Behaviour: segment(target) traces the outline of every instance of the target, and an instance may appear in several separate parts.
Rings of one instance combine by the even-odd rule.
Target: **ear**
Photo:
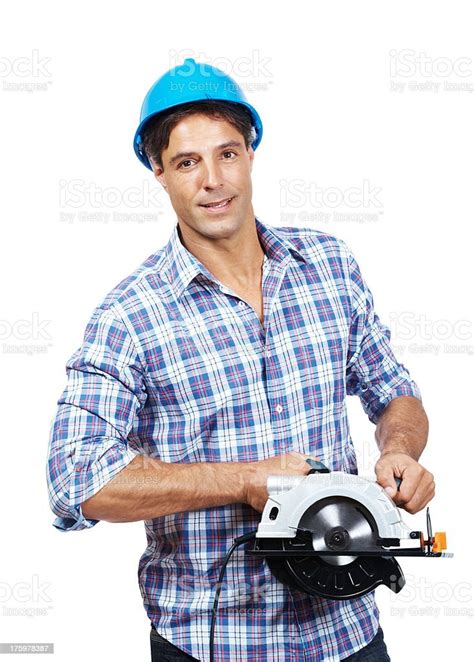
[[[249,156],[250,166],[250,170],[252,170],[253,162],[255,153],[252,147],[250,145],[247,149],[247,150]]]
[[[152,167],[154,175],[157,180],[165,190],[166,191],[168,190],[167,189],[164,172],[163,168],[160,167],[156,162],[151,159],[150,158],[150,163]]]

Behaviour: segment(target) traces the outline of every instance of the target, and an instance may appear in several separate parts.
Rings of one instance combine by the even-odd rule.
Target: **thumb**
[[[398,486],[396,481],[392,472],[386,472],[382,473],[379,473],[377,477],[377,482],[383,487],[385,491],[390,497],[394,497],[398,490]]]

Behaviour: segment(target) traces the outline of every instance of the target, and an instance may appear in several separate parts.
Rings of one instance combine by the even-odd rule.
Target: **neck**
[[[227,237],[209,240],[199,234],[187,232],[188,228],[178,223],[178,230],[181,242],[219,281],[230,286],[234,285],[244,288],[255,288],[261,286],[262,267],[264,252],[263,248],[259,240],[255,222],[255,218],[252,214],[248,221],[243,224],[239,231]]]

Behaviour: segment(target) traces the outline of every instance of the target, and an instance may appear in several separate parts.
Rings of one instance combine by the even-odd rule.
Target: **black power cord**
[[[246,542],[255,538],[257,530],[254,530],[235,539],[233,544],[227,553],[221,569],[218,581],[212,612],[210,634],[210,662],[214,662],[214,635],[217,613],[218,603],[226,567],[229,560],[232,554],[236,548]]]

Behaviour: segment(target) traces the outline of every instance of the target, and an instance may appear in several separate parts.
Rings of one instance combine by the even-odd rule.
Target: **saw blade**
[[[316,502],[305,512],[300,521],[299,528],[311,532],[314,551],[326,551],[375,550],[380,550],[376,543],[378,536],[378,530],[374,519],[370,512],[359,502],[349,498],[340,496],[331,496]],[[348,565],[355,560],[357,556],[341,555],[333,556],[324,556],[324,562],[335,565]]]

